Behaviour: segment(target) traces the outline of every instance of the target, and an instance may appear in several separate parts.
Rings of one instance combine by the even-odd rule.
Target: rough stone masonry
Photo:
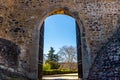
[[[79,26],[81,33],[80,31],[81,48],[82,56],[83,75],[83,79],[98,80],[108,80],[106,77],[109,77],[109,80],[116,80],[120,80],[120,74],[116,74],[120,72],[119,65],[120,59],[120,54],[118,53],[119,47],[119,39],[116,40],[116,38],[112,38],[113,34],[119,29],[120,23],[120,0],[0,0],[0,65],[4,65],[4,66],[16,69],[17,71],[22,73],[26,76],[32,79],[37,79],[38,77],[38,63],[42,63],[43,62],[39,62],[39,58],[38,57],[43,55],[39,55],[39,51],[42,49],[39,46],[40,38],[39,40],[40,35],[40,31],[44,22],[45,18],[51,15],[56,14],[55,12],[58,10],[63,10],[65,14],[75,18]],[[117,66],[115,69],[113,66],[113,64]],[[110,71],[105,69],[108,69],[109,66]],[[104,75],[105,79],[99,77],[103,77]],[[95,59],[99,56],[98,60]],[[101,68],[98,67],[99,63]],[[105,45],[105,44],[109,43],[109,45]],[[107,52],[105,52],[101,51],[103,50]],[[111,75],[106,75],[109,73]],[[7,62],[10,61],[11,63]]]

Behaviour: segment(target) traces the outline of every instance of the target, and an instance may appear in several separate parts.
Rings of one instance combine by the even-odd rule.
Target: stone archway
[[[0,0],[0,38],[4,38],[5,39],[10,40],[21,47],[21,52],[22,50],[24,55],[22,60],[28,63],[25,67],[29,70],[23,70],[28,77],[32,79],[37,79],[38,75],[38,64],[39,44],[39,34],[40,30],[45,18],[55,11],[59,9],[63,9],[67,12],[70,13],[69,15],[75,18],[79,26],[81,35],[81,49],[82,57],[83,75],[83,79],[87,78],[88,76],[89,71],[92,67],[95,68],[96,64],[92,64],[97,61],[95,61],[96,56],[100,54],[101,50],[106,46],[104,44],[111,41],[110,39],[114,32],[119,28],[120,13],[119,6],[120,8],[119,1],[120,0],[91,0],[93,1],[87,0],[39,0]],[[90,73],[94,74],[91,70]],[[102,72],[105,69],[101,69]],[[102,63],[98,63],[98,65],[100,64]],[[97,74],[98,76],[98,71]]]
[[[79,27],[76,21],[76,31],[77,37],[76,35],[77,43],[77,55],[78,61],[77,59],[78,65],[78,77],[79,79],[83,77],[82,64],[82,59],[81,46],[81,40],[80,35],[81,37],[80,33],[81,35]],[[39,40],[39,54],[38,67],[38,78],[41,79],[42,77],[42,71],[43,57],[43,49],[44,43],[43,45],[44,41],[44,21],[43,23],[40,30],[39,37],[40,35]],[[57,9],[59,10],[55,10],[51,15],[58,14],[65,14],[69,15],[70,14],[66,11],[62,9]]]
[[[78,61],[77,59],[78,65],[78,78],[82,78],[83,77],[82,64],[82,59],[81,46],[81,40],[80,35],[81,37],[80,33],[81,35],[79,27],[77,23],[77,21],[75,25],[76,27],[76,33],[77,37],[76,35],[77,43],[77,57]],[[39,36],[40,34],[39,41],[40,39],[39,44],[39,54],[38,67],[38,78],[41,79],[42,75],[42,71],[43,57],[43,49],[44,43],[43,45],[44,41],[44,26],[45,28],[44,24],[45,23],[43,23],[40,30],[40,32]],[[63,10],[61,9],[56,11],[51,15],[58,14],[64,14],[68,13]]]
[[[85,71],[82,68],[84,65],[81,63],[86,61],[82,60],[82,58],[84,58],[82,54],[86,52],[83,51],[86,51],[86,48],[82,48],[86,45],[85,34],[85,32],[83,24],[80,18],[79,17],[77,12],[70,12],[68,8],[64,7],[65,8],[60,8],[54,9],[53,7],[53,10],[47,11],[49,12],[45,14],[43,18],[42,18],[40,22],[38,22],[35,28],[35,32],[34,37],[35,42],[34,46],[35,44],[34,48],[36,52],[34,52],[38,54],[34,55],[37,57],[37,63],[35,61],[32,62],[34,62],[39,65],[34,65],[36,69],[37,71],[35,72],[38,72],[34,74],[37,78],[38,76],[40,80],[42,77],[42,71],[43,55],[43,45],[44,33],[43,35],[44,31],[44,19],[49,16],[55,14],[65,14],[70,16],[74,18],[75,18],[76,22],[76,25],[77,29],[76,27],[77,37],[77,50],[78,54],[77,52],[78,56],[78,71],[79,69],[78,73],[79,77],[78,75],[79,78],[84,78],[84,75],[86,75]],[[87,68],[86,71],[88,71]],[[82,42],[84,43],[81,43]]]

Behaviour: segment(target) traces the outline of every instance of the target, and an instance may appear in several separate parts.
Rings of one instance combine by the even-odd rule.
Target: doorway
[[[77,21],[75,21],[76,32],[76,36],[77,50],[77,56],[78,70],[78,79],[82,78],[83,76],[82,63],[82,58],[81,45],[81,39],[80,35],[81,37],[80,29],[77,23]],[[39,55],[38,68],[38,78],[41,79],[42,77],[42,73],[43,75],[42,71],[43,57],[43,52],[44,48],[43,50],[44,46],[44,32],[45,22],[43,22],[43,23],[40,30],[40,34],[38,35],[40,35],[39,40]],[[63,11],[59,11],[61,12],[57,12],[57,14],[62,14],[66,13]],[[56,14],[55,12],[54,14]],[[53,14],[52,13],[52,15],[53,15]]]

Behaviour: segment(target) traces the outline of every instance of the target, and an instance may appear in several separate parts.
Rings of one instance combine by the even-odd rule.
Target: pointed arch
[[[68,8],[66,7],[62,7],[58,6],[60,7],[51,7],[45,10],[45,12],[43,12],[42,17],[39,18],[40,21],[37,22],[34,29],[33,45],[32,49],[34,49],[34,51],[30,51],[31,53],[30,52],[32,59],[30,61],[31,67],[30,72],[32,76],[32,78],[37,78],[39,77],[39,79],[42,78],[42,74],[42,72],[40,73],[39,74],[41,74],[40,76],[38,76],[38,71],[39,70],[38,67],[40,68],[38,65],[39,63],[40,62],[40,66],[41,64],[42,66],[42,59],[43,58],[39,59],[39,55],[40,56],[44,54],[39,52],[41,51],[39,51],[41,46],[42,46],[44,45],[39,45],[44,38],[41,39],[40,34],[41,34],[41,29],[44,30],[44,29],[41,28],[45,26],[43,24],[45,19],[49,16],[55,14],[64,14],[68,15],[72,17],[76,20],[77,28],[77,30],[78,28],[80,32],[78,33],[80,33],[79,37],[80,37],[79,41],[80,41],[79,45],[80,45],[79,53],[80,52],[78,55],[80,54],[81,56],[82,57],[78,59],[81,59],[78,64],[82,65],[81,66],[81,67],[85,67],[85,66],[87,63],[84,65],[84,63],[87,58],[87,57],[82,54],[86,54],[87,52],[87,47],[85,47],[86,45],[85,33],[85,29],[83,24],[79,16],[79,13],[72,11]],[[88,67],[86,68],[80,69],[79,72],[80,70],[82,74],[83,75],[79,74],[79,78],[85,77],[83,76],[87,74],[88,74],[89,69]],[[40,71],[42,68],[43,67],[41,67]],[[42,33],[43,32],[45,31],[42,31]],[[86,60],[89,61],[91,60]],[[40,60],[41,60],[41,61],[38,61]]]

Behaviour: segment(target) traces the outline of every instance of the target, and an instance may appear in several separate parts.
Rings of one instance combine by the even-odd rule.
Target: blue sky
[[[76,38],[75,19],[69,16],[60,14],[56,14],[58,15],[53,15],[46,18],[45,20],[45,24],[44,28],[45,26],[44,35],[44,54],[47,54],[50,49],[50,47],[53,47],[55,49],[55,53],[57,53],[61,47],[67,45],[67,46],[71,46],[71,45],[75,47],[76,47]]]

